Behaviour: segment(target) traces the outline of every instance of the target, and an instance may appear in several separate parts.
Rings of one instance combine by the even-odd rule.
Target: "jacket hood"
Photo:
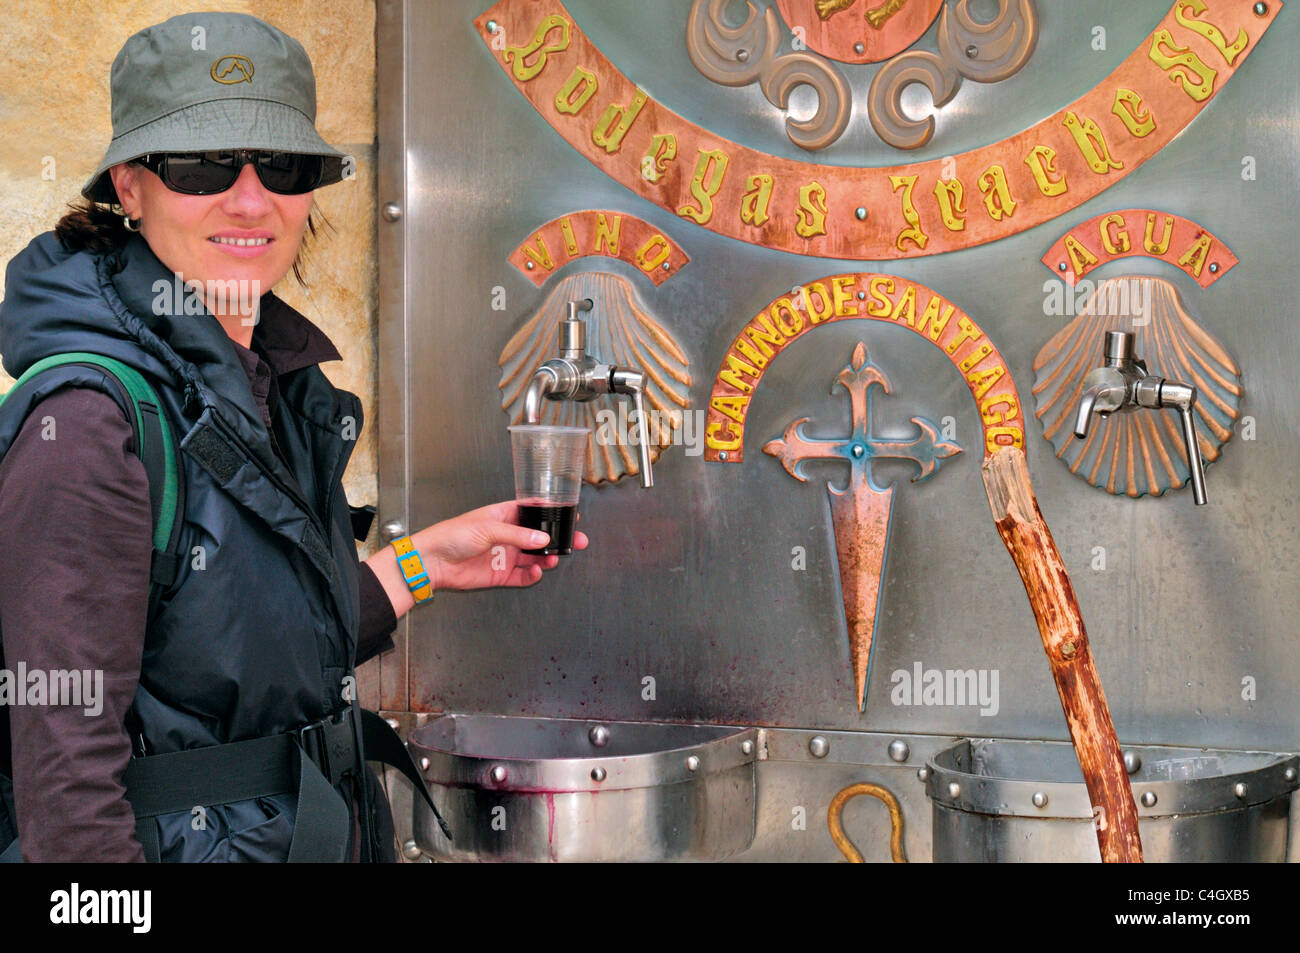
[[[200,306],[175,275],[161,263],[140,235],[133,236],[116,255],[66,250],[52,231],[36,238],[6,266],[4,298],[0,303],[0,359],[6,372],[16,378],[41,358],[71,351],[87,351],[116,358],[146,374],[185,391],[188,414],[190,401],[226,407],[224,416],[231,416],[231,404],[252,431],[266,433],[235,348],[219,321]]]
[[[96,256],[89,252],[67,252],[52,231],[36,237],[6,268],[4,298],[0,305],[0,353],[5,371],[16,378],[38,360],[57,353],[82,350],[104,354],[166,379],[173,379],[173,373],[155,357],[143,352],[103,293]]]

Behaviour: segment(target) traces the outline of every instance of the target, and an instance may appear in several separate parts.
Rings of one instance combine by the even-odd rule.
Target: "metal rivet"
[[[700,761],[699,756],[691,755],[686,760],[686,766],[688,770],[693,772],[699,769]]]
[[[1071,658],[1076,654],[1077,650],[1075,643],[1072,640],[1063,644],[1061,650],[1062,655],[1066,658]]]
[[[889,756],[893,761],[902,763],[907,761],[910,755],[910,747],[906,742],[900,739],[895,739],[888,745],[888,752]]]
[[[525,263],[525,268],[528,270],[534,270],[536,264],[530,260]]]
[[[1268,11],[1268,5],[1262,2],[1258,2],[1254,4],[1253,10],[1257,15],[1262,16],[1266,15]]]
[[[1123,754],[1123,762],[1127,773],[1131,775],[1136,773],[1141,768],[1142,762],[1141,757],[1134,752],[1126,750]]]
[[[662,270],[666,271],[671,270],[671,263],[666,261],[661,266]]]
[[[825,758],[829,751],[829,743],[825,737],[819,735],[813,737],[808,744],[809,752],[816,758]]]
[[[859,444],[853,444],[851,451],[852,456],[856,459],[862,458],[865,452],[864,448]]]
[[[1212,273],[1217,273],[1219,269],[1219,266],[1217,262],[1212,262],[1209,266],[1209,271]]]
[[[384,219],[390,222],[396,222],[402,218],[402,208],[397,202],[389,202],[382,205],[381,213]]]
[[[593,781],[598,782],[602,782],[607,776],[606,770],[602,767],[597,766],[591,770],[590,775]]]
[[[724,450],[719,452],[718,458],[721,462],[725,462],[728,458],[728,452]]]
[[[746,62],[749,58],[749,51],[743,48],[737,50],[735,56],[739,62]]]
[[[967,46],[965,50],[965,54],[968,58],[973,59],[977,57],[979,52],[978,47],[972,44]]]
[[[855,211],[855,215],[858,220],[865,220],[867,217],[867,209],[864,207],[858,207]]]
[[[866,292],[861,290],[857,292],[857,298],[860,300],[865,300]]]
[[[608,742],[610,737],[610,733],[608,728],[602,725],[596,725],[589,729],[588,736],[592,745],[598,747],[604,747]]]
[[[396,731],[400,730],[400,724],[396,719],[392,718],[386,718],[385,720],[389,727]]]
[[[1141,796],[1140,801],[1143,807],[1151,808],[1156,805],[1158,799],[1156,794],[1151,791],[1146,791]]]
[[[1287,782],[1295,781],[1297,777],[1297,770],[1293,767],[1288,767],[1284,772],[1284,777]]]
[[[490,777],[493,782],[499,784],[504,782],[508,776],[505,767],[500,765],[496,765],[491,768],[490,773]]]
[[[960,784],[955,781],[948,783],[947,791],[950,798],[954,799],[958,798],[961,792]]]
[[[428,771],[430,764],[430,759],[427,757],[421,757],[419,763],[420,767],[422,771]]]
[[[1236,797],[1243,800],[1246,797],[1248,789],[1246,784],[1243,782],[1237,782],[1234,786],[1233,790]]]
[[[1035,791],[1031,797],[1031,801],[1034,806],[1041,809],[1047,805],[1049,799],[1047,794],[1042,791]]]
[[[930,775],[930,771],[928,766],[924,766],[917,770],[917,779],[922,782],[927,781]]]
[[[854,52],[860,55],[865,52],[865,45],[861,42],[857,42],[854,46]]]
[[[1067,263],[1063,261],[1058,264],[1058,270],[1064,273],[1067,269]]]
[[[752,754],[754,750],[754,743],[750,740],[744,740],[741,745],[742,754],[748,755]]]
[[[494,34],[498,31],[499,27],[498,23],[494,20],[489,20],[486,24],[487,32]]]
[[[403,856],[408,860],[415,861],[421,858],[423,853],[414,839],[404,841],[402,848]]]

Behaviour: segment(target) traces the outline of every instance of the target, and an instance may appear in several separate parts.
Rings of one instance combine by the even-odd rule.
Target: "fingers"
[[[477,508],[462,514],[460,518],[468,518],[473,520],[486,519],[492,521],[517,524],[518,518],[518,512],[517,503],[513,500],[507,500]]]
[[[560,558],[557,554],[541,555],[525,554],[521,553],[515,565],[527,568],[535,565],[544,570],[554,569],[558,566]]]
[[[528,568],[538,566],[542,570],[554,569],[558,564],[558,557],[527,554],[526,550],[543,548],[551,541],[547,533],[518,525],[518,506],[514,500],[506,500],[478,508],[446,522],[448,543],[445,547],[445,558],[455,561],[471,558],[498,545],[504,545],[518,550],[516,566]],[[587,549],[591,542],[586,533],[575,531],[572,545],[575,552]],[[505,585],[533,585],[539,578],[529,573],[517,578],[513,575]]]
[[[497,522],[489,530],[492,543],[499,543],[513,546],[521,550],[542,548],[550,542],[549,534],[536,530],[530,529],[506,522]]]
[[[543,569],[541,565],[535,563],[528,565],[518,564],[501,585],[505,587],[526,587],[534,585],[542,579]]]
[[[488,529],[492,543],[501,543],[517,547],[522,550],[540,548],[550,542],[550,537],[547,533],[530,529],[508,522],[497,522]],[[585,533],[574,531],[573,549],[578,550],[587,548],[590,541]]]

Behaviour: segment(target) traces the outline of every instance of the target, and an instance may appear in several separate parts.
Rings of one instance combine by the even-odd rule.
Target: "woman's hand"
[[[412,541],[423,557],[424,564],[435,589],[472,589],[501,586],[530,586],[540,580],[544,570],[558,566],[559,556],[526,555],[520,550],[545,546],[549,541],[548,534],[518,526],[517,504],[512,500],[480,508],[430,526],[412,536]],[[585,549],[589,541],[584,533],[575,532],[574,550]]]
[[[547,534],[519,526],[517,506],[513,500],[480,508],[429,526],[411,535],[412,543],[419,552],[434,589],[466,590],[491,587],[516,587],[533,585],[541,579],[544,570],[557,567],[560,557],[556,555],[542,556],[523,554],[522,549],[543,547],[549,540]],[[415,605],[396,562],[396,554],[389,545],[367,560],[388,593],[398,618]],[[583,532],[574,532],[574,550],[584,550],[590,541]]]

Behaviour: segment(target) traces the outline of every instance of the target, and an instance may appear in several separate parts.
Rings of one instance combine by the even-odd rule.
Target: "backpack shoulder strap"
[[[176,450],[177,440],[156,391],[139,371],[116,359],[88,352],[70,352],[45,358],[32,365],[0,400],[0,405],[38,375],[57,367],[88,365],[102,370],[114,385],[115,397],[126,412],[136,438],[136,450],[148,477],[153,528],[153,545],[149,615],[151,619],[163,591],[175,582],[183,557],[177,552],[184,509],[184,474],[177,464]]]

